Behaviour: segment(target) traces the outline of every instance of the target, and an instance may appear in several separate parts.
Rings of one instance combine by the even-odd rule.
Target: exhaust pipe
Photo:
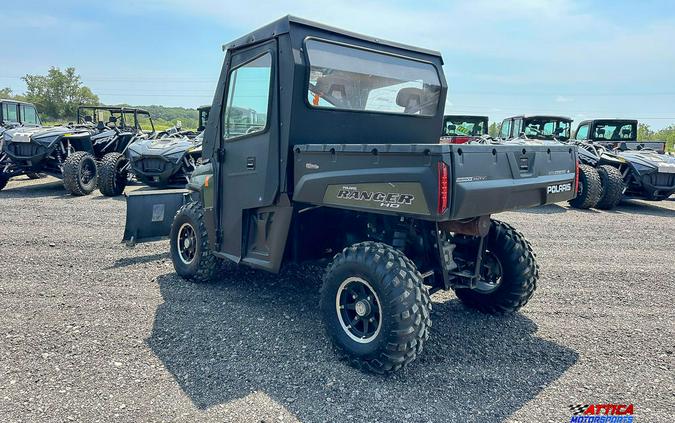
[[[485,215],[463,220],[453,220],[441,222],[439,224],[439,228],[444,231],[465,235],[481,237],[485,237],[489,232],[491,224],[490,215]]]

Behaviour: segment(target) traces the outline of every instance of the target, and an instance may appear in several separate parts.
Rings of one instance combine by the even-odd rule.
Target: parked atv
[[[98,161],[106,158],[111,153],[123,152],[132,141],[141,135],[136,117],[140,113],[148,113],[137,109],[101,106],[80,106],[77,112],[77,122],[62,126],[38,128],[17,128],[5,132],[4,136],[3,155],[0,160],[5,175],[9,177],[36,172],[42,172],[63,179],[66,190],[73,195],[87,195],[96,188],[98,173]]]
[[[569,200],[575,195],[576,147],[560,144],[523,146],[438,143],[447,90],[440,53],[364,36],[288,16],[226,45],[226,56],[204,136],[203,155],[206,163],[196,168],[186,190],[132,192],[127,195],[127,222],[124,239],[132,243],[169,235],[172,261],[178,275],[198,283],[218,277],[222,259],[277,273],[283,264],[305,262],[328,262],[320,294],[320,317],[338,352],[359,369],[380,373],[393,372],[411,363],[422,351],[431,329],[431,292],[453,289],[463,304],[489,314],[513,313],[526,304],[536,289],[539,273],[532,247],[515,228],[490,216],[503,211]]]
[[[137,142],[130,146],[127,151],[127,158],[130,164],[129,171],[140,181],[152,187],[164,188],[168,186],[184,186],[189,180],[201,157],[202,149],[203,131],[207,122],[210,106],[205,106],[198,109],[199,115],[199,125],[197,132],[181,130],[180,125],[160,133],[158,137]]]
[[[574,134],[580,147],[579,154],[580,159],[598,167],[600,173],[603,168],[606,175],[600,174],[606,186],[615,186],[609,195],[610,200],[599,208],[612,208],[625,196],[657,201],[665,199],[675,192],[675,163],[672,156],[650,149],[653,147],[661,151],[664,147],[661,142],[636,142],[637,120],[609,119],[582,121]],[[620,194],[615,193],[620,190]]]
[[[475,141],[488,134],[488,116],[454,115],[446,115],[444,118],[442,135],[440,141],[442,143],[459,144],[463,144]]]

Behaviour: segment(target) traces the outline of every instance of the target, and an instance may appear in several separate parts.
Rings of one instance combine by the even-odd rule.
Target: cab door
[[[216,212],[219,218],[219,251],[233,261],[241,261],[244,239],[244,218],[247,210],[269,206],[274,203],[279,187],[279,137],[277,79],[277,40],[272,40],[263,44],[231,52],[221,114],[221,137],[218,164],[219,192]]]

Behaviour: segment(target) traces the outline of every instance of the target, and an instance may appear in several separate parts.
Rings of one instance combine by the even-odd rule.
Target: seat
[[[419,113],[421,108],[423,91],[421,89],[412,87],[408,87],[406,88],[402,88],[398,93],[396,99],[396,104],[399,106],[404,108],[404,114],[412,114]]]

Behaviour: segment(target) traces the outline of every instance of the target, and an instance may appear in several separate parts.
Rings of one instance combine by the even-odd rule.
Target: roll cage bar
[[[132,127],[139,131],[142,130],[138,122],[138,115],[146,115],[149,119],[153,134],[155,130],[154,124],[149,112],[143,109],[137,108],[120,107],[100,106],[79,106],[77,110],[77,124],[84,124],[83,117],[84,116],[82,112],[86,110],[90,110],[93,112],[91,116],[93,121],[98,122],[99,120],[98,111],[107,111],[111,114],[116,113],[120,114],[121,123],[119,124],[123,127],[129,127],[125,122],[125,114],[133,114],[134,120]]]

